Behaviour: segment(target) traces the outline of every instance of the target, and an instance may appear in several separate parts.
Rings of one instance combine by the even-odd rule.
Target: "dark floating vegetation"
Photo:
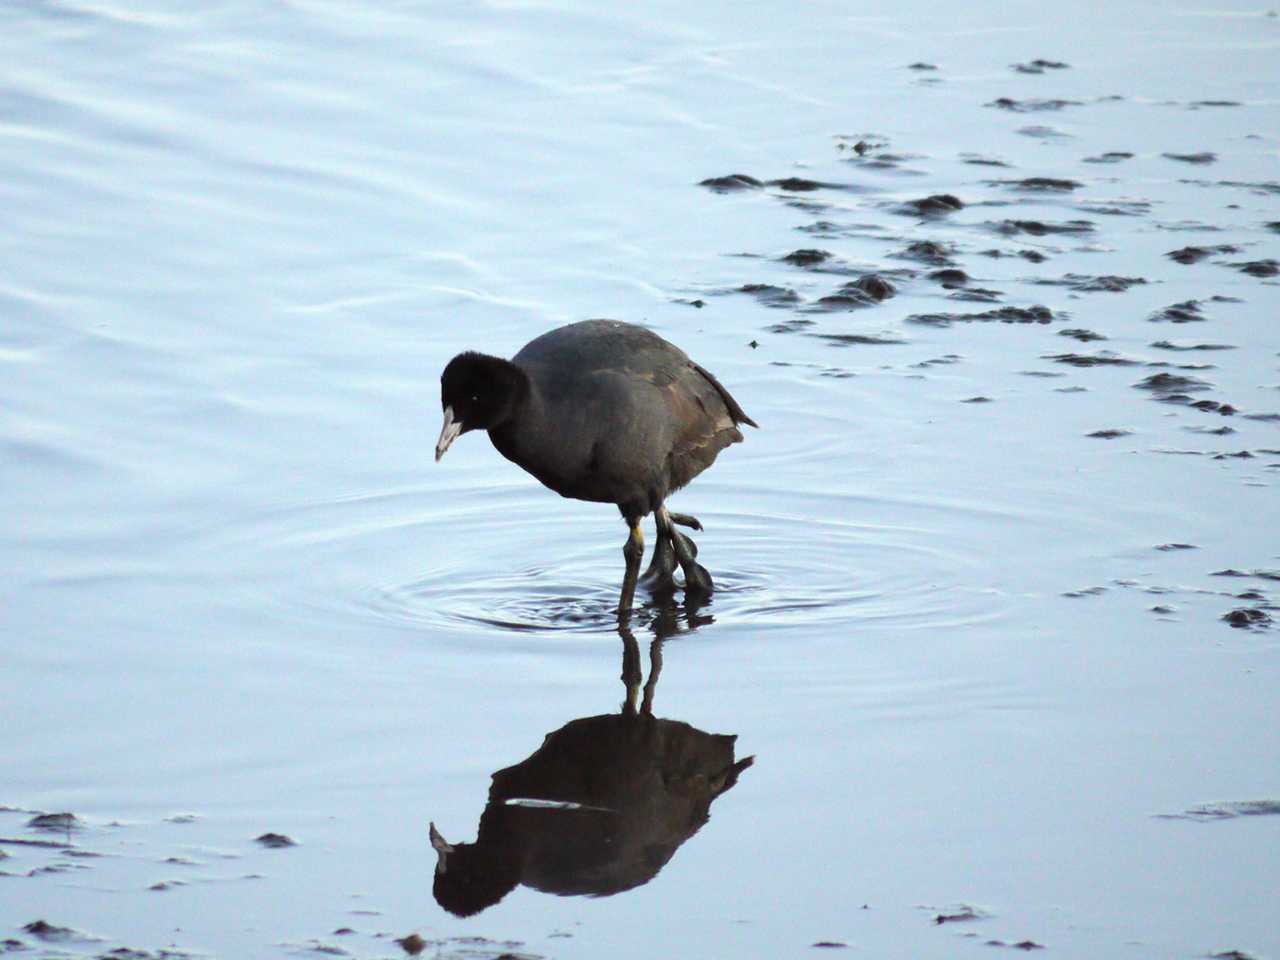
[[[1046,355],[1041,358],[1078,367],[1113,366],[1132,366],[1141,365],[1142,361],[1130,358],[1108,351],[1102,351],[1096,354],[1087,354],[1067,353]]]
[[[275,849],[291,847],[296,845],[296,841],[286,835],[272,832],[268,832],[256,837],[255,841],[265,847]]]
[[[1099,430],[1087,434],[1087,437],[1101,439],[1116,439],[1125,436],[1131,435],[1132,431],[1125,429],[1112,428]]]
[[[906,317],[904,322],[940,327],[946,327],[956,323],[983,322],[995,322],[1028,324],[1032,323],[1047,324],[1055,319],[1053,312],[1042,304],[1030,307],[1021,307],[1007,306],[991,310],[968,314],[950,313],[916,314]]]
[[[1212,388],[1212,384],[1194,377],[1162,372],[1150,376],[1135,384],[1134,388],[1148,390],[1158,394],[1176,394],[1205,391]]]
[[[1255,800],[1251,801],[1216,803],[1199,805],[1177,814],[1158,814],[1157,819],[1183,819],[1210,822],[1234,819],[1239,817],[1260,816],[1280,816],[1280,801],[1270,800]]]
[[[47,943],[62,943],[74,940],[81,940],[85,939],[84,935],[71,928],[52,924],[42,919],[38,919],[24,925],[21,930]]]
[[[753,296],[763,304],[773,307],[789,307],[801,302],[801,298],[797,292],[789,288],[757,283],[742,285],[737,291]]]
[[[960,904],[949,912],[940,912],[934,915],[933,921],[935,925],[942,925],[947,923],[968,922],[989,918],[989,914],[975,907],[964,904]]]
[[[1176,250],[1167,252],[1165,256],[1174,261],[1185,265],[1191,265],[1199,262],[1215,254],[1231,254],[1238,253],[1241,248],[1230,244],[1224,244],[1213,246],[1189,246]]]
[[[1035,278],[1031,281],[1037,285],[1056,286],[1064,286],[1076,292],[1108,292],[1121,293],[1133,286],[1146,284],[1148,280],[1138,277],[1125,277],[1108,275],[1096,276],[1068,273],[1059,278]]]
[[[1045,949],[1044,945],[1028,939],[1012,943],[1008,943],[998,939],[990,939],[984,942],[984,946],[1005,947],[1026,951]]]
[[[1057,111],[1070,106],[1079,106],[1083,104],[1079,101],[1060,99],[1037,99],[1017,100],[1006,97],[1001,97],[986,104],[986,106],[1018,113]]]
[[[1175,351],[1205,351],[1228,350],[1237,349],[1232,345],[1206,342],[1186,343],[1179,343],[1167,340],[1160,340],[1149,345],[1153,348]]]
[[[1161,155],[1167,159],[1195,165],[1207,165],[1216,162],[1218,158],[1216,153],[1205,151],[1204,152],[1188,153],[1178,153],[1166,152]]]
[[[727,193],[746,190],[758,190],[768,186],[777,187],[788,192],[811,192],[823,189],[849,189],[849,184],[828,183],[800,177],[790,177],[765,181],[746,174],[737,173],[723,176],[709,178],[699,181],[699,185],[718,193]]]
[[[969,275],[960,269],[951,267],[935,270],[928,275],[929,279],[939,283],[946,287],[965,286],[970,280]]]
[[[1049,70],[1061,70],[1070,68],[1067,63],[1059,61],[1038,58],[1028,62],[1012,64],[1011,68],[1016,72],[1024,74],[1042,74]]]
[[[951,255],[954,248],[934,241],[916,241],[899,251],[890,255],[896,258],[916,261],[937,266],[950,266],[953,262]]]
[[[826,262],[834,256],[829,251],[818,249],[798,249],[780,258],[784,262],[797,266],[804,267],[812,266]]]
[[[1057,234],[1081,234],[1090,233],[1095,230],[1095,223],[1087,220],[1074,220],[1062,222],[1047,222],[1036,220],[1007,219],[991,224],[992,229],[1003,235],[1011,236],[1023,233],[1036,237]]]
[[[1273,259],[1265,259],[1254,261],[1228,264],[1241,272],[1260,278],[1268,278],[1277,276],[1280,272],[1280,262]]]
[[[1073,191],[1082,187],[1083,183],[1071,179],[1038,176],[1019,179],[988,181],[989,185],[998,186],[1003,186],[1018,190],[1032,192],[1064,193]]]
[[[1147,319],[1152,322],[1166,322],[1179,323],[1199,322],[1206,320],[1201,307],[1201,301],[1193,299],[1170,305],[1150,315]]]
[[[842,334],[808,334],[824,340],[837,346],[873,345],[900,345],[908,342],[904,339],[888,335]]]
[[[897,212],[929,217],[942,216],[963,209],[964,205],[960,199],[951,194],[936,194],[922,198],[911,200],[902,204],[897,208]]]
[[[63,833],[81,829],[84,823],[72,813],[66,812],[58,813],[41,813],[34,816],[26,823],[29,828],[43,831]]]
[[[1088,163],[1103,164],[1113,164],[1122,162],[1133,158],[1135,154],[1123,151],[1108,151],[1096,156],[1084,158],[1084,162]]]
[[[705,179],[698,184],[717,192],[728,192],[752,189],[760,189],[764,186],[763,182],[751,176],[744,174],[732,174],[725,176]]]
[[[849,283],[845,284],[834,293],[818,299],[811,309],[829,310],[854,309],[873,306],[895,295],[896,290],[892,283],[878,275],[870,274]]]
[[[1084,343],[1096,341],[1106,341],[1108,338],[1091,330],[1080,328],[1068,328],[1059,331],[1059,335],[1069,337]]]

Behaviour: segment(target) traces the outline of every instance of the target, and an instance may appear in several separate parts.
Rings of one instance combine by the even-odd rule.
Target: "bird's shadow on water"
[[[623,645],[622,676],[625,695],[619,712],[573,720],[545,736],[542,745],[524,761],[494,772],[474,843],[449,843],[432,822],[429,833],[437,858],[432,894],[443,908],[458,916],[472,916],[497,903],[519,885],[562,896],[609,896],[647,884],[709,819],[711,803],[731,789],[755,757],[735,758],[736,735],[711,734],[676,720],[658,718],[653,711],[657,683],[663,667],[664,628],[682,621],[666,608],[646,624],[653,629],[647,679],[643,676],[641,646],[627,622],[616,624]]]

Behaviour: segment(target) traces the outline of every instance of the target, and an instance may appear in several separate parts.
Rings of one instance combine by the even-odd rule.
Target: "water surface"
[[[1071,956],[1275,955],[1280,745],[1275,722],[1280,435],[1279,229],[1280,21],[1264,8],[1125,3],[1087,13],[1023,3],[965,9],[675,5],[230,3],[23,2],[0,10],[0,184],[9,227],[0,243],[0,480],[9,508],[0,529],[5,667],[0,673],[0,937],[37,955],[401,955],[416,933],[432,956],[793,956],[824,942],[886,956],[944,956],[1037,945]],[[703,520],[700,557],[720,586],[709,605],[647,604],[621,637],[612,618],[625,531],[613,507],[560,500],[470,435],[434,465],[439,370],[464,347],[508,355],[546,328],[595,315],[646,323],[713,369],[760,425],[671,503]],[[459,918],[436,903],[430,822],[455,846],[498,834],[570,862],[576,888],[544,864],[481,913]],[[569,730],[555,786],[524,778],[515,797],[490,784]],[[623,673],[649,676],[661,658],[644,715],[625,725]],[[592,837],[648,850],[646,868],[623,869]],[[870,300],[845,287],[873,275],[895,294]],[[572,744],[613,744],[614,767]]]

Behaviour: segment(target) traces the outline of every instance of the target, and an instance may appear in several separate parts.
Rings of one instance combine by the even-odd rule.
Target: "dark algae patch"
[[[1132,366],[1139,365],[1143,362],[1108,351],[1102,351],[1095,354],[1066,353],[1045,355],[1041,358],[1078,367],[1113,366]]]
[[[1186,265],[1192,265],[1216,254],[1233,254],[1239,252],[1239,247],[1228,244],[1213,246],[1188,246],[1166,253],[1165,256],[1174,261]]]
[[[1039,285],[1065,286],[1076,292],[1104,292],[1121,293],[1137,285],[1145,285],[1148,281],[1144,278],[1109,275],[1095,276],[1069,273],[1059,278],[1036,278],[1033,282]]]
[[[1032,323],[1047,324],[1055,319],[1053,312],[1048,308],[1041,305],[1023,308],[1010,306],[974,313],[946,313],[916,314],[906,317],[905,322],[932,326],[945,327],[957,323],[982,322],[994,322],[1028,324]]]
[[[1271,816],[1280,815],[1280,801],[1270,800],[1255,800],[1253,801],[1214,803],[1195,806],[1181,813],[1156,815],[1160,819],[1181,819],[1205,822],[1211,822],[1235,819],[1240,817]]]
[[[82,823],[74,814],[67,812],[59,813],[42,813],[32,817],[27,823],[28,828],[44,831],[61,833],[81,829]]]
[[[1196,392],[1211,389],[1212,385],[1207,382],[1193,377],[1165,372],[1161,372],[1150,376],[1133,385],[1137,388],[1151,391],[1157,394],[1170,394]]]
[[[1095,223],[1085,220],[1075,220],[1063,222],[1047,222],[1035,220],[1007,219],[991,225],[994,230],[1002,235],[1011,236],[1024,233],[1028,235],[1038,237],[1052,235],[1078,235],[1095,232]]]
[[[1037,176],[1020,179],[990,181],[991,185],[1008,187],[1017,190],[1041,193],[1067,193],[1083,187],[1083,183],[1071,179]]]
[[[942,216],[963,209],[964,205],[960,199],[951,194],[935,194],[926,197],[907,201],[898,208],[899,212],[911,215],[930,217]]]
[[[1269,613],[1262,609],[1254,607],[1243,607],[1234,609],[1223,615],[1222,620],[1232,627],[1242,629],[1260,629],[1270,627],[1273,622],[1273,618]]]
[[[773,307],[789,307],[801,302],[801,297],[797,292],[789,288],[766,284],[745,284],[738,288],[738,292],[749,294],[765,305]]]
[[[798,249],[780,258],[782,261],[796,266],[807,267],[821,264],[831,259],[833,255],[829,251],[818,249]]]
[[[895,295],[896,289],[891,282],[875,274],[870,274],[845,284],[833,293],[820,298],[808,309],[831,311],[872,307]]]
[[[934,915],[933,921],[935,925],[976,921],[988,918],[988,914],[972,906],[961,904],[947,912],[940,912]]]
[[[1135,156],[1133,153],[1121,151],[1109,151],[1098,155],[1084,158],[1084,162],[1099,164],[1114,164],[1129,160]]]
[[[1035,99],[1017,100],[1006,97],[1001,97],[986,104],[987,106],[1018,113],[1050,112],[1061,110],[1069,106],[1079,106],[1083,104],[1079,101],[1060,99]]]
[[[1043,945],[1029,939],[1010,943],[997,939],[993,939],[985,941],[985,946],[1004,947],[1026,951],[1046,949]]]
[[[266,848],[275,849],[280,849],[295,846],[297,842],[286,835],[272,832],[268,832],[256,837],[255,841]]]
[[[1199,322],[1206,319],[1201,306],[1201,301],[1193,299],[1176,303],[1157,311],[1149,316],[1148,320],[1152,322],[1164,322],[1179,323]]]
[[[1197,165],[1207,165],[1213,163],[1218,159],[1216,153],[1205,151],[1204,152],[1188,153],[1166,153],[1162,154],[1165,158],[1180,162]]]
[[[893,255],[896,258],[916,261],[935,266],[947,266],[952,264],[951,255],[953,251],[950,246],[933,241],[924,240],[913,242]]]
[[[764,183],[754,177],[744,174],[732,174],[724,176],[711,178],[700,181],[699,185],[720,193],[724,193],[763,188]]]
[[[1280,274],[1280,263],[1273,259],[1263,259],[1254,261],[1232,263],[1231,266],[1243,273],[1260,278],[1271,278]]]
[[[1022,74],[1039,75],[1051,70],[1062,70],[1070,68],[1067,63],[1059,61],[1038,58],[1031,61],[1022,63],[1016,63],[1010,66],[1014,71]]]
[[[1091,330],[1083,328],[1068,328],[1059,331],[1059,335],[1075,339],[1083,343],[1098,341],[1104,341],[1109,339],[1103,335]]]

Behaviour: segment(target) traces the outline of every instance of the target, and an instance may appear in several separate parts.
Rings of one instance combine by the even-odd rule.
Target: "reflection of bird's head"
[[[433,895],[441,907],[459,917],[471,916],[497,903],[517,885],[518,873],[501,855],[502,847],[487,849],[478,844],[449,844],[431,823],[430,828],[431,843],[438,856],[433,885]]]

